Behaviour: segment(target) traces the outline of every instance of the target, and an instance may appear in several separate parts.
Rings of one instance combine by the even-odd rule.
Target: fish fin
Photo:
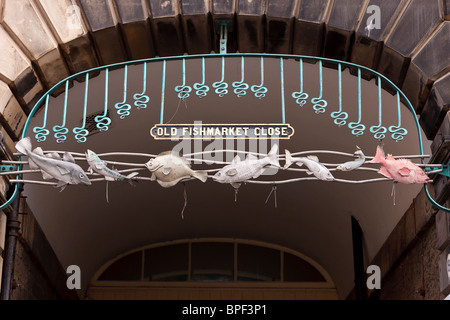
[[[255,175],[254,174],[252,178],[255,179],[259,177],[265,170],[263,167],[261,170],[259,170]]]
[[[32,147],[30,138],[28,137],[26,137],[17,142],[15,146],[17,151],[23,154],[27,154],[31,151]]]
[[[297,166],[301,167],[301,165],[302,167],[304,163],[300,161],[296,162]]]
[[[286,149],[285,150],[285,163],[284,168],[288,168],[292,163],[292,157],[290,152]]]
[[[38,147],[34,149],[33,152],[34,153],[40,156],[45,156],[43,151],[41,147]]]
[[[45,155],[48,159],[49,158],[57,160],[61,160],[61,158],[58,153],[54,152],[50,153],[49,153]],[[43,151],[42,154],[43,156]],[[42,149],[41,150],[42,152]]]
[[[307,158],[314,161],[319,162],[319,158],[317,156],[313,155],[308,155]]]
[[[93,174],[94,172],[92,168],[93,167],[88,166],[90,167],[85,171],[88,172],[89,174]]]
[[[231,186],[233,186],[233,188],[238,189],[241,185],[243,183],[237,182],[233,182],[235,183],[231,183]]]
[[[398,170],[398,171],[401,176],[406,177],[410,176],[410,174],[412,170],[409,169],[405,167],[402,168]]]
[[[30,169],[35,170],[35,169],[39,169],[39,166],[30,158],[28,158],[28,163],[30,167]]]
[[[392,176],[384,166],[383,166],[379,169],[378,173],[381,174],[386,177],[389,178],[393,179],[393,177]]]
[[[233,159],[231,163],[231,164],[235,164],[240,162],[240,158],[239,155],[236,155]]]
[[[379,163],[383,164],[385,161],[385,154],[382,146],[379,145],[378,144],[376,153],[374,157],[369,163]]]
[[[280,167],[280,165],[278,159],[278,145],[276,144],[274,144],[271,149],[267,156],[270,164],[276,166],[276,167]]]
[[[45,171],[41,171],[43,179],[46,180],[54,179],[53,178],[53,176],[52,176],[46,172]]]
[[[229,176],[233,176],[237,174],[237,170],[235,169],[231,169],[225,172],[225,174]]]
[[[312,175],[314,173],[310,171],[308,169],[306,172],[308,175]]]
[[[203,171],[194,171],[194,172],[193,176],[203,182],[207,182],[206,181],[208,177],[207,172]]]
[[[258,159],[257,158],[255,155],[251,154],[247,154],[246,159],[246,160],[250,161],[254,161]]]
[[[165,167],[162,169],[162,173],[165,175],[169,175],[172,170],[172,168],[170,167]]]
[[[70,172],[69,170],[61,166],[57,165],[56,167],[58,168],[59,172],[63,175],[69,174]]]
[[[66,151],[63,155],[63,160],[68,162],[75,163],[75,161],[72,155],[73,154],[71,154],[67,152]]]
[[[117,181],[112,177],[108,176],[104,176],[105,180],[108,181]]]
[[[393,154],[388,154],[386,158],[386,160],[397,160],[391,155]]]
[[[102,169],[102,165],[98,163],[97,163],[93,165],[95,166],[95,168],[99,170]]]
[[[138,172],[133,172],[125,177],[127,177],[127,179],[130,179],[138,175],[140,173]]]
[[[59,181],[55,187],[58,188],[60,188],[60,192],[61,192],[66,188],[67,184],[67,183],[63,181]]]
[[[153,181],[157,180],[156,176],[153,172],[150,179],[152,181]]]

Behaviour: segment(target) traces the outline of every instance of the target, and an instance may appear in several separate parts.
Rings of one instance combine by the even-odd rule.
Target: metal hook
[[[274,195],[274,198],[275,208],[277,208],[277,196],[276,194],[277,186],[275,183],[272,187],[272,188],[267,198],[266,199],[265,203],[267,204],[267,203],[269,199],[273,192]]]

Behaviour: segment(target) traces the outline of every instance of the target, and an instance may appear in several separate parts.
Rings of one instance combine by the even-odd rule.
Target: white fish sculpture
[[[316,156],[298,157],[296,158],[291,156],[291,153],[287,150],[285,150],[285,158],[286,162],[283,168],[288,168],[292,163],[296,163],[299,166],[305,165],[308,169],[307,174],[309,175],[314,174],[318,179],[326,181],[332,181],[335,179],[328,169],[322,164]]]
[[[207,172],[192,170],[188,162],[185,158],[170,151],[166,151],[157,155],[154,159],[150,159],[145,165],[152,174],[151,179],[153,181],[157,181],[162,187],[167,188],[176,185],[180,180],[191,177],[197,178],[204,183],[207,179]]]
[[[239,155],[233,159],[232,163],[222,168],[212,177],[214,181],[221,183],[229,183],[237,190],[243,182],[250,179],[254,179],[260,176],[268,165],[272,165],[278,167],[280,167],[277,155],[278,151],[278,145],[274,144],[272,148],[266,157],[259,159],[249,154],[244,161],[240,161]]]
[[[107,167],[107,163],[99,158],[96,153],[88,149],[86,153],[86,159],[90,167],[89,167],[88,171],[91,173],[96,172],[104,176],[106,181],[120,181],[125,180],[132,184],[133,184],[132,178],[139,174],[138,172],[133,172],[127,176],[123,175],[116,170],[111,169]]]
[[[59,181],[56,187],[61,188],[60,191],[63,191],[68,184],[80,184],[91,185],[91,182],[81,167],[75,163],[75,161],[70,153],[65,152],[62,159],[57,152],[45,155],[42,149],[39,147],[33,150],[29,136],[16,143],[16,147],[17,151],[27,156],[28,156],[28,162],[31,169],[40,169],[44,180],[55,179]]]
[[[365,160],[365,156],[361,149],[357,146],[355,147],[357,148],[356,151],[354,153],[354,155],[358,158],[354,160],[346,162],[336,167],[337,170],[345,171],[349,171],[354,170],[358,168],[364,164]]]

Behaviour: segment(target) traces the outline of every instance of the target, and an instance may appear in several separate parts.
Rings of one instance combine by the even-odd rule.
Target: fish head
[[[213,176],[212,177],[213,180],[217,182],[224,182],[224,181],[226,177],[225,173],[221,170],[219,171]]]
[[[160,168],[162,165],[158,160],[157,158],[152,158],[146,163],[145,164],[145,165],[149,171],[153,172]]]
[[[419,168],[418,170],[415,170],[416,174],[414,179],[415,183],[427,183],[430,179],[427,175],[423,170]]]
[[[81,170],[76,170],[75,172],[74,170],[72,177],[77,183],[78,184],[82,183],[80,184],[90,185],[92,184],[90,180],[85,173]]]
[[[335,179],[333,175],[329,172],[326,172],[324,175],[324,176],[323,180],[328,181],[333,181]]]

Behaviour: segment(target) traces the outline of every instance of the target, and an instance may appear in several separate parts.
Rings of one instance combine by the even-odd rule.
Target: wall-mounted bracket
[[[5,172],[16,171],[18,170],[18,166],[12,165],[0,165],[0,172]]]
[[[216,20],[215,21],[215,29],[216,33],[220,35],[219,47],[220,49],[220,54],[226,54],[227,52],[227,40],[228,32],[232,32],[232,20],[228,19],[218,19]]]

